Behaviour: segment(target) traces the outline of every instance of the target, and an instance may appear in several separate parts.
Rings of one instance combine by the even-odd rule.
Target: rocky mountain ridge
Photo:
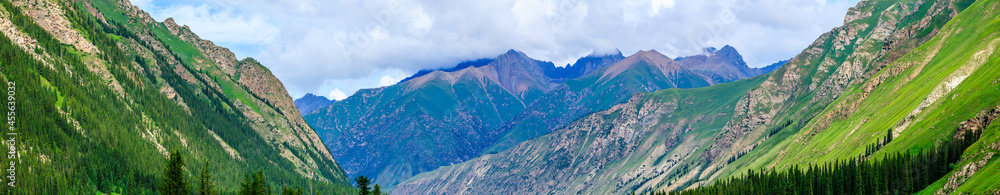
[[[349,174],[373,177],[376,184],[389,188],[415,174],[474,158],[481,154],[499,151],[522,141],[542,135],[585,114],[620,103],[636,92],[645,92],[669,88],[691,88],[716,84],[706,77],[688,70],[657,52],[643,52],[626,58],[619,53],[606,55],[592,55],[582,58],[572,65],[558,68],[550,63],[532,59],[520,51],[511,50],[494,58],[464,62],[453,68],[420,72],[395,85],[373,89],[361,90],[352,96],[306,115],[307,121],[319,130],[326,143],[336,158],[343,162]],[[391,140],[397,145],[386,145],[377,140]],[[614,75],[601,78],[612,71]],[[587,73],[578,78],[573,76]]]

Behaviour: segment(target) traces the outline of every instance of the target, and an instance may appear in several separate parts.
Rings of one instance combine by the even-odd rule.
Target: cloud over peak
[[[505,0],[483,1],[443,0],[307,0],[291,1],[235,0],[199,1],[135,0],[135,4],[159,20],[172,16],[180,25],[187,25],[202,37],[232,49],[240,57],[253,57],[273,71],[295,97],[308,93],[344,92],[345,96],[359,89],[383,86],[399,78],[404,78],[419,70],[451,67],[462,61],[493,57],[510,49],[522,51],[532,58],[549,61],[561,66],[592,53],[632,52],[654,49],[672,57],[700,54],[702,48],[729,44],[739,49],[750,66],[761,66],[791,57],[801,51],[819,35],[842,23],[847,8],[854,5],[856,0],[804,1],[772,0],[730,0],[696,1],[652,0],[601,1],[581,0]]]

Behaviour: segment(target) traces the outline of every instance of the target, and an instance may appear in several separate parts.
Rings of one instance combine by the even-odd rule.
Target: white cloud
[[[342,91],[338,88],[335,88],[333,91],[332,89],[328,95],[328,97],[333,98],[331,99],[339,101],[348,97],[347,94]]]
[[[673,0],[651,0],[651,7],[652,11],[651,15],[655,15],[659,14],[659,10],[662,8],[673,8],[675,1]]]
[[[230,48],[239,57],[251,57],[258,54],[265,44],[269,44],[281,31],[276,23],[267,20],[265,14],[244,12],[227,1],[221,1],[196,5],[192,4],[177,4],[157,5],[151,0],[138,0],[132,2],[149,13],[155,19],[161,21],[172,17],[178,25],[186,25],[202,39],[210,40],[219,45]]]
[[[385,75],[381,77],[379,81],[379,87],[388,86],[395,84],[401,80],[401,79],[394,78],[387,75]]]
[[[308,92],[319,93],[336,89],[351,93],[359,89],[384,86],[383,76],[396,79],[405,77],[419,70],[450,67],[462,61],[496,56],[510,49],[520,50],[537,59],[556,62],[559,67],[593,51],[613,51],[617,48],[627,55],[640,50],[655,49],[671,57],[696,54],[704,47],[729,44],[737,48],[751,66],[762,66],[794,56],[821,34],[841,24],[847,8],[855,4],[857,0],[801,1],[777,0],[721,0],[699,1],[651,0],[505,0],[483,1],[447,0],[305,0],[293,1],[239,0],[200,1],[190,0],[153,0],[146,9],[156,18],[174,17],[178,23],[188,25],[201,36],[244,55],[256,58],[273,71],[295,98]]]

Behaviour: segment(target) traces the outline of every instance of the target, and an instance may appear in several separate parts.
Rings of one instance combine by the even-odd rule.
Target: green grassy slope
[[[883,97],[867,93],[856,95],[859,90],[872,90],[863,82],[874,79],[886,80],[876,74],[889,70],[891,64],[933,38],[952,16],[951,1],[936,1],[915,0],[911,1],[865,1],[850,9],[845,24],[819,37],[816,41],[783,67],[771,74],[771,78],[745,98],[748,107],[738,112],[737,120],[731,121],[712,145],[706,160],[712,160],[709,171],[701,176],[700,180],[708,181],[746,172],[747,169],[774,168],[775,161],[789,161],[797,159],[813,159],[803,157],[797,158],[785,150],[802,147],[800,141],[807,140],[817,133],[834,133],[851,134],[851,131],[826,131],[833,123],[859,109],[855,104],[842,105],[848,98],[861,99],[868,97]],[[795,151],[815,157],[831,152],[864,152],[865,145],[859,148],[850,148],[846,151],[818,147]],[[866,134],[855,132],[855,136],[878,137],[874,132],[884,133],[887,129],[872,129]],[[734,157],[739,159],[733,162],[725,160]],[[836,155],[826,155],[818,158],[825,158]],[[830,143],[841,140],[829,139]]]
[[[835,103],[823,111],[820,116],[834,115],[842,105],[856,104],[858,109],[848,116],[826,124],[820,119],[813,120],[797,135],[783,141],[789,143],[785,155],[776,162],[778,166],[824,162],[858,156],[864,153],[864,146],[876,142],[878,138],[884,137],[886,130],[892,129],[897,138],[879,153],[926,149],[943,140],[950,139],[952,133],[959,123],[995,106],[1000,102],[1000,89],[995,84],[1000,71],[997,66],[989,66],[1000,62],[994,53],[997,43],[998,24],[989,17],[983,18],[981,10],[971,8],[969,13],[962,13],[943,28],[939,35],[894,63],[867,82],[865,86],[877,86],[869,91],[857,87],[846,93]],[[867,98],[861,99],[856,98],[858,93],[870,93]],[[986,2],[986,7],[993,6]]]
[[[962,122],[976,117],[1000,105],[1000,88],[997,84],[1000,68],[994,65],[1000,63],[996,49],[1000,41],[1000,24],[989,10],[996,10],[997,1],[979,1],[948,22],[935,37],[894,62],[860,85],[851,88],[821,112],[799,132],[778,134],[789,137],[771,145],[772,150],[756,150],[746,157],[739,159],[732,168],[734,174],[744,173],[748,170],[767,169],[785,170],[792,165],[806,165],[831,162],[865,155],[866,146],[875,144],[891,130],[896,138],[872,156],[877,157],[898,152],[916,153],[952,139],[952,135]],[[991,143],[997,141],[986,134],[980,142]],[[973,146],[966,152],[978,153],[977,147]]]

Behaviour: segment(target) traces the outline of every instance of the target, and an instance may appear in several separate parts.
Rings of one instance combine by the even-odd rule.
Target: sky
[[[823,33],[841,25],[848,8],[856,5],[858,0],[550,0],[489,0],[479,1],[457,0],[280,0],[132,0],[131,2],[159,21],[172,17],[179,25],[186,25],[202,38],[231,49],[238,58],[253,57],[270,69],[283,83],[294,99],[310,93],[342,100],[360,89],[391,85],[422,69],[450,68],[463,61],[495,57],[511,49],[522,51],[530,57],[564,66],[583,56],[620,51],[627,56],[641,50],[654,49],[672,58],[699,54],[707,47],[734,46],[750,67],[760,67],[794,57]]]

